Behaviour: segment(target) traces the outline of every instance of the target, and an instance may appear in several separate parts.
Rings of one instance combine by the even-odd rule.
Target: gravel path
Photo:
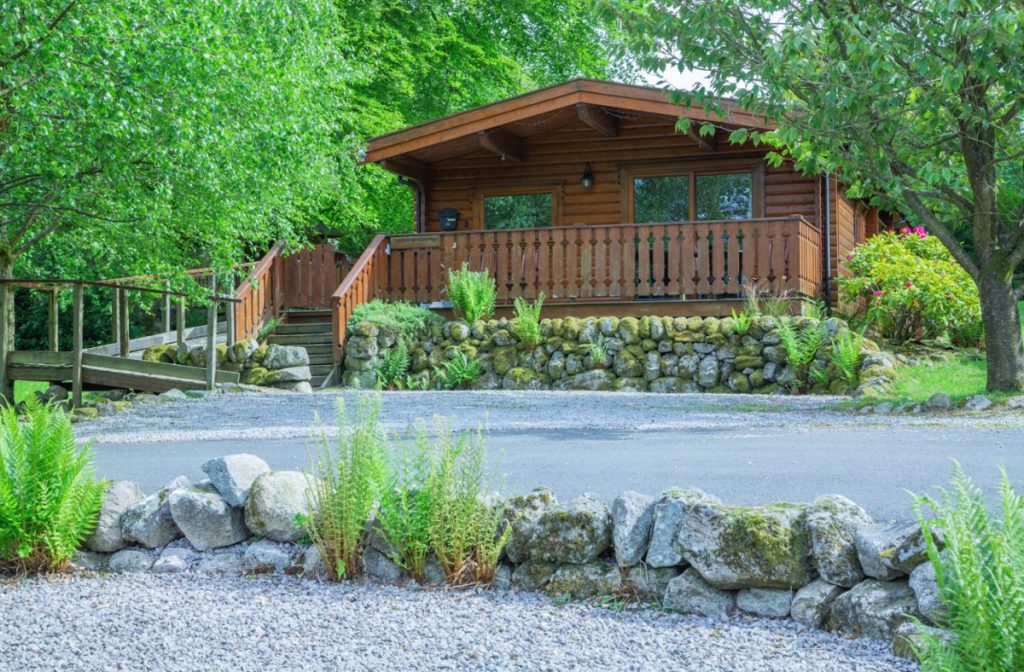
[[[725,427],[822,426],[994,426],[1024,428],[1024,412],[941,416],[866,416],[830,410],[842,397],[794,397],[704,394],[658,394],[617,392],[491,391],[435,392],[383,392],[382,422],[388,429],[401,431],[413,420],[439,414],[453,419],[456,429],[472,429],[484,422],[490,431],[558,430],[586,430],[653,431],[671,429],[713,429]],[[342,397],[351,406],[368,393],[327,391],[311,395],[291,394],[220,394],[201,399],[148,405],[79,425],[75,432],[81,437],[93,437],[99,442],[119,443],[230,439],[286,439],[313,436],[320,432],[312,423],[319,416],[329,434],[335,430],[337,400]]]
[[[0,671],[75,670],[667,670],[702,672],[748,672],[914,671],[917,666],[889,655],[880,643],[803,630],[796,624],[749,619],[716,622],[646,610],[616,613],[579,604],[559,605],[544,597],[514,593],[430,590],[355,583],[336,585],[287,578],[232,579],[194,576],[125,575],[31,580],[16,584],[0,584]]]

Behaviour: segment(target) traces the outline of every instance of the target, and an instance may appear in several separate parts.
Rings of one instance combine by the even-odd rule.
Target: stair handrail
[[[254,339],[269,320],[279,316],[281,308],[281,279],[274,272],[282,256],[285,245],[283,241],[278,241],[253,267],[236,289],[234,295],[238,302],[235,306],[235,338],[241,340]]]
[[[385,234],[378,234],[365,249],[332,295],[332,338],[335,366],[340,365],[344,356],[344,348],[349,320],[356,307],[373,299],[381,288],[377,281],[387,276],[385,266],[389,236]]]

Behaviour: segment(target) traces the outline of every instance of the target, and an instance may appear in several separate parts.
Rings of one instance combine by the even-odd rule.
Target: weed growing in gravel
[[[482,432],[454,434],[449,426],[438,420],[433,443],[423,422],[417,425],[413,439],[406,447],[401,468],[383,496],[378,518],[384,535],[395,551],[392,559],[417,578],[423,578],[427,558],[432,552],[440,565],[448,582],[455,585],[489,582],[493,580],[500,554],[508,540],[509,530],[500,531],[503,508],[485,499],[484,492],[490,484],[484,472],[484,441]]]
[[[60,570],[67,562],[96,524],[107,483],[94,479],[90,444],[78,449],[69,419],[62,410],[29,397],[25,402],[25,422],[20,422],[14,407],[8,406],[0,412],[0,568],[17,572]]]
[[[339,433],[336,450],[332,450],[327,438],[323,437],[318,451],[311,454],[308,533],[320,552],[330,578],[337,581],[357,573],[361,565],[364,534],[369,517],[387,479],[386,438],[378,423],[380,398],[363,397],[354,419],[350,420],[343,401],[338,400],[338,417]]]
[[[942,599],[948,610],[944,625],[954,636],[945,642],[922,628],[923,643],[917,652],[924,672],[998,672],[1024,669],[1024,570],[1024,498],[1016,493],[1004,470],[1000,483],[1001,517],[989,516],[982,493],[956,463],[950,487],[942,490],[938,500],[925,496],[917,501],[916,508],[928,545],[929,558],[935,568]],[[931,533],[932,529],[940,530],[946,549],[941,555]]]

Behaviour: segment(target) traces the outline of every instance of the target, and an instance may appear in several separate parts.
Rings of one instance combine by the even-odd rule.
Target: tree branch
[[[919,194],[915,190],[907,189],[904,193],[905,200],[915,214],[920,217],[927,230],[940,239],[953,256],[977,282],[979,275],[979,270],[976,263],[958,241],[951,231],[932,212],[923,202]]]
[[[78,0],[70,0],[66,6],[58,13],[56,17],[47,24],[46,31],[42,36],[26,44],[23,48],[16,52],[4,61],[0,62],[0,66],[5,66],[25,56],[35,48],[43,44],[52,34],[59,23],[64,20]]]
[[[64,214],[60,214],[51,224],[41,230],[31,238],[15,248],[11,252],[12,259],[25,252],[41,240],[56,230],[61,224],[64,218]]]

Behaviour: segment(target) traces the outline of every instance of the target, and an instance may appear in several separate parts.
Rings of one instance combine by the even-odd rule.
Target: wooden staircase
[[[332,310],[311,309],[284,309],[281,314],[283,319],[267,339],[267,343],[303,347],[308,351],[312,377],[310,383],[313,388],[320,388],[327,379],[333,368],[332,341]]]

